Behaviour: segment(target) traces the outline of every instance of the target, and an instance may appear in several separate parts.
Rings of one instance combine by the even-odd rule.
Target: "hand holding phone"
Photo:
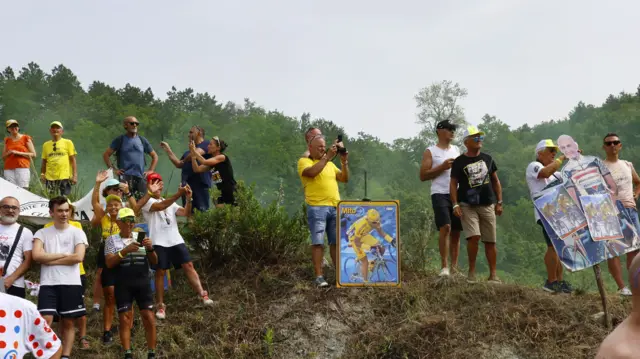
[[[146,232],[142,231],[138,231],[140,232],[137,232],[137,236],[136,240],[138,243],[142,243],[142,242],[146,237]]]

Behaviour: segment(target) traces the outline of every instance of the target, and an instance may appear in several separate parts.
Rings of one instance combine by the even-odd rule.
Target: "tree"
[[[417,123],[423,126],[421,135],[427,142],[435,140],[435,128],[437,123],[444,120],[448,120],[456,124],[461,125],[467,124],[464,118],[464,111],[459,102],[468,95],[468,91],[457,83],[453,84],[450,80],[444,80],[438,83],[434,83],[420,90],[418,94],[414,96],[419,110]]]

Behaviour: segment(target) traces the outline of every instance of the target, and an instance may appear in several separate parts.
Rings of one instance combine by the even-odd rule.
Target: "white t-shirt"
[[[70,225],[64,230],[57,230],[54,225],[37,231],[33,237],[42,241],[44,245],[44,249],[46,253],[57,253],[74,254],[76,245],[83,245],[88,246],[87,238],[83,230]],[[40,285],[81,285],[80,272],[78,264],[72,265],[41,265]]]
[[[158,203],[164,200],[163,198],[157,199],[151,197],[142,209],[143,217],[148,224],[149,232],[149,237],[154,245],[165,247],[172,247],[184,243],[184,240],[179,232],[179,229],[177,223],[176,213],[180,206],[174,203],[163,211],[158,211],[150,212],[150,208],[154,203]]]
[[[545,187],[550,183],[562,180],[562,176],[560,172],[555,172],[551,177],[547,178],[538,178],[539,171],[545,167],[543,164],[537,161],[533,161],[527,166],[526,173],[526,179],[530,192],[530,196],[533,200],[534,195],[541,191]],[[536,222],[540,219],[538,213],[534,208],[534,215]]]
[[[457,146],[452,145],[447,149],[443,149],[434,144],[427,149],[431,152],[432,160],[432,168],[439,166],[447,159],[455,159],[461,154]],[[451,169],[448,169],[432,180],[431,185],[431,194],[450,194],[450,181]]]
[[[5,329],[0,336],[1,342],[5,343],[0,348],[0,358],[23,358],[25,354],[32,353],[35,358],[50,358],[58,351],[61,345],[61,341],[39,313],[35,304],[27,300],[13,296],[4,293],[0,293],[0,326]]]
[[[4,276],[5,278],[15,272],[17,268],[21,265],[24,260],[24,251],[32,251],[33,245],[33,233],[28,228],[24,227],[19,241],[9,264],[7,268],[7,272]],[[4,225],[0,224],[0,268],[3,268],[20,226],[17,222],[11,225]],[[24,275],[14,281],[13,285],[17,287],[24,288]]]

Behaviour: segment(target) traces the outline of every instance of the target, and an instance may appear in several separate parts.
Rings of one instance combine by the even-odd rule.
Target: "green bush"
[[[211,264],[219,264],[230,261],[249,262],[262,262],[272,264],[282,261],[290,261],[292,257],[301,256],[308,233],[303,211],[298,211],[292,217],[288,214],[279,199],[265,206],[258,201],[254,195],[253,186],[246,187],[241,180],[238,184],[236,198],[238,203],[237,207],[227,206],[220,208],[214,208],[205,212],[196,211],[189,225],[183,230],[183,234],[186,239],[201,249],[204,256]]]

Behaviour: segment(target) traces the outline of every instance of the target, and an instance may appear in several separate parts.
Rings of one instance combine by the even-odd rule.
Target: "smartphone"
[[[142,231],[138,232],[137,233],[137,241],[138,243],[142,243],[142,242],[146,237],[146,232]]]
[[[338,142],[342,142],[343,141],[343,137],[341,133],[340,135],[337,136],[337,140]]]

